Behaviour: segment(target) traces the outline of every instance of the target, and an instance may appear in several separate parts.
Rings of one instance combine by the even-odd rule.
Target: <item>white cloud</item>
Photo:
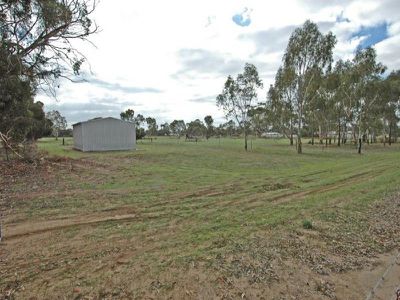
[[[137,1],[121,0],[100,2],[95,13],[95,20],[102,30],[91,38],[97,48],[82,43],[76,44],[89,59],[90,69],[85,67],[93,83],[77,84],[63,83],[59,91],[58,102],[38,96],[38,100],[43,100],[48,108],[58,107],[71,123],[89,117],[89,113],[79,113],[79,107],[93,107],[94,114],[119,116],[117,111],[131,107],[138,113],[156,117],[160,122],[181,119],[188,121],[210,114],[216,119],[222,120],[222,112],[218,111],[211,97],[219,93],[228,75],[234,75],[241,70],[246,62],[254,63],[258,68],[266,88],[259,96],[262,101],[278,67],[292,29],[300,25],[307,19],[317,22],[323,32],[333,31],[339,41],[334,52],[336,58],[351,58],[360,39],[350,39],[351,35],[362,26],[369,26],[386,21],[389,25],[389,38],[376,45],[379,59],[391,69],[400,68],[398,57],[400,29],[399,0],[361,0],[347,1],[287,0],[273,1],[245,0],[163,1],[159,0]],[[237,26],[232,20],[233,15],[243,12],[246,7],[251,21],[249,26]],[[340,15],[350,22],[335,22]],[[112,106],[110,111],[105,105]]]

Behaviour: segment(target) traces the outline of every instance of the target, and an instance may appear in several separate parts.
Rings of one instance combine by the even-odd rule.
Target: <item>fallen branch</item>
[[[0,138],[2,141],[4,145],[6,150],[9,149],[17,156],[22,159],[24,158],[13,148],[9,142],[10,138],[7,135],[3,134],[0,130]]]

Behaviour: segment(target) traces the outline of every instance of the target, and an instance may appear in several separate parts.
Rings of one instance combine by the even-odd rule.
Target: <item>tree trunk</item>
[[[297,141],[297,153],[300,154],[302,153],[302,149],[301,134],[301,121],[302,115],[300,112],[300,116],[298,124]]]
[[[321,125],[319,125],[319,133],[318,133],[320,144],[323,144],[322,131]]]
[[[297,152],[298,154],[302,154],[302,147],[301,138],[302,137],[298,136],[296,144],[297,148]]]
[[[245,151],[249,150],[248,149],[247,140],[247,130],[248,129],[244,128],[244,132],[245,144]]]
[[[312,125],[311,131],[311,135],[312,139],[311,140],[311,144],[314,145],[314,129]]]
[[[290,144],[292,147],[294,143],[293,142],[293,123],[291,118],[290,121]]]
[[[389,123],[389,142],[388,140],[389,146],[391,146],[392,134],[392,126],[391,125],[393,124]]]
[[[342,144],[346,144],[347,140],[347,127],[346,123],[344,124],[344,128],[343,137]]]
[[[362,123],[362,118],[361,120],[362,115],[361,113],[358,121],[358,154],[361,154],[362,142],[363,142],[362,125],[361,127]],[[354,131],[354,136],[355,134],[355,129],[353,125]]]
[[[338,144],[337,144],[339,148],[341,145],[341,128],[340,119],[339,117],[338,126]]]

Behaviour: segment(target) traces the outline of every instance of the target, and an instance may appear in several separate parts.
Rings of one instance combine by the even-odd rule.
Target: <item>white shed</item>
[[[136,132],[134,123],[110,117],[106,118],[96,118],[83,122],[73,124],[73,130],[74,148],[83,151],[100,151],[123,150],[130,150],[136,148]]]

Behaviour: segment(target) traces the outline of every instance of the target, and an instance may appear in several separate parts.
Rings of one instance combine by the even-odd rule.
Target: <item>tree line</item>
[[[396,140],[399,131],[400,89],[400,70],[394,71],[386,75],[387,68],[378,61],[375,48],[357,49],[353,59],[333,61],[333,50],[337,40],[332,33],[322,34],[316,24],[308,20],[291,34],[282,61],[282,65],[277,71],[274,82],[268,89],[266,101],[262,103],[255,103],[258,89],[263,87],[255,65],[246,64],[243,73],[234,78],[229,75],[221,92],[216,99],[217,105],[222,108],[227,117],[233,117],[237,124],[244,131],[245,147],[247,151],[247,133],[251,125],[257,131],[276,131],[285,135],[293,146],[295,140],[298,153],[302,153],[302,137],[305,135],[311,138],[310,143],[314,144],[315,137],[327,143],[334,138],[338,146],[347,143],[349,139],[357,145],[358,153],[361,153],[362,144],[376,142],[378,136],[383,136],[383,141],[390,144]]]
[[[135,115],[135,111],[132,109],[128,109],[120,113],[120,118],[125,121],[134,122],[136,127],[136,138],[141,139],[146,136],[150,137],[159,136],[174,136],[178,138],[184,137],[187,138],[204,138],[209,139],[210,137],[221,136],[238,136],[241,134],[241,130],[232,119],[225,123],[215,126],[213,117],[210,115],[205,116],[203,120],[197,119],[186,123],[184,120],[173,120],[171,123],[165,122],[158,124],[156,119],[152,117],[145,117],[140,114]]]

